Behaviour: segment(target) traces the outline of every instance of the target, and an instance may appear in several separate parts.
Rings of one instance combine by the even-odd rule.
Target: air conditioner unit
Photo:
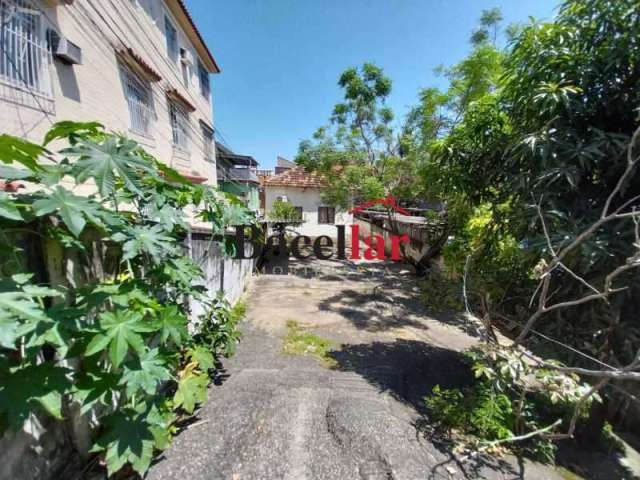
[[[192,54],[188,50],[184,49],[180,49],[181,62],[187,65],[191,66],[194,64],[194,60]]]
[[[80,47],[67,39],[61,36],[56,31],[50,30],[52,52],[55,57],[68,64],[75,64],[82,65],[82,51]]]

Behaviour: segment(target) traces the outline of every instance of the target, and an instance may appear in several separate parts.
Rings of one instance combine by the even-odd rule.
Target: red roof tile
[[[130,47],[123,47],[118,52],[124,61],[141,71],[148,80],[152,82],[159,82],[162,78],[159,73],[152,68],[147,62]]]
[[[296,166],[280,174],[266,178],[264,182],[265,186],[279,186],[305,188],[321,188],[327,185],[322,176],[316,173],[305,171],[303,166]]]
[[[196,111],[196,107],[184,96],[176,89],[172,88],[167,90],[166,94],[170,99],[179,103],[183,105],[188,111],[192,112]]]

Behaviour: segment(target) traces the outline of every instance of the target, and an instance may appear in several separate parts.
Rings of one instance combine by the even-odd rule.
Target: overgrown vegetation
[[[283,353],[288,355],[309,356],[316,358],[324,365],[328,367],[332,367],[336,366],[336,361],[329,353],[334,350],[334,344],[329,340],[316,335],[307,331],[294,320],[289,320],[286,325],[287,327],[287,333],[283,340]]]
[[[639,221],[640,191],[638,125],[640,70],[639,56],[640,6],[632,0],[566,0],[552,22],[536,22],[509,28],[507,48],[501,49],[490,39],[491,23],[499,31],[498,17],[484,22],[482,32],[472,37],[473,51],[463,62],[446,70],[451,86],[448,91],[425,90],[414,113],[416,148],[427,160],[422,176],[432,195],[447,200],[452,241],[443,252],[448,271],[465,279],[468,304],[477,315],[468,315],[488,344],[476,357],[485,384],[496,399],[505,394],[513,404],[521,399],[524,411],[536,412],[543,403],[555,400],[573,405],[569,414],[546,418],[547,423],[523,421],[512,433],[504,444],[516,447],[522,439],[558,440],[579,435],[582,440],[596,440],[605,424],[608,402],[619,402],[620,391],[640,378],[640,330],[636,320],[640,297],[637,269],[640,265]],[[516,338],[515,344],[506,348],[493,341],[495,327]],[[442,391],[430,401],[438,406]],[[589,381],[581,385],[576,374]],[[537,378],[533,385],[524,379]],[[487,432],[473,431],[481,437]],[[561,382],[557,387],[549,379]]]
[[[635,0],[564,0],[554,20],[503,27],[498,9],[483,12],[479,28],[471,34],[471,52],[459,64],[437,69],[448,81],[448,89],[426,88],[399,129],[392,126],[393,113],[385,106],[392,82],[372,63],[346,70],[338,81],[346,100],[335,107],[330,124],[300,146],[297,162],[323,173],[329,180],[327,199],[338,205],[391,193],[415,202],[440,199],[445,205],[450,240],[442,251],[446,270],[426,284],[454,280],[464,295],[467,317],[488,346],[475,361],[501,380],[479,385],[495,399],[522,402],[522,411],[533,411],[559,394],[548,378],[570,385],[572,413],[543,424],[520,417],[514,426],[505,421],[503,433],[514,434],[499,445],[509,446],[534,437],[553,441],[578,435],[586,441],[601,433],[608,411],[628,401],[620,392],[640,381],[640,330],[636,313],[640,305],[640,283],[636,280],[640,263],[640,134],[639,127],[640,90],[640,7]],[[453,392],[448,400],[475,401],[485,397],[472,389],[459,395]],[[543,389],[534,389],[521,378],[544,374]],[[505,347],[496,342],[496,328],[516,341]],[[473,433],[496,440],[496,436],[474,424]],[[449,303],[427,294],[425,300],[432,305]],[[527,374],[504,376],[516,366]]]
[[[223,235],[227,225],[252,221],[240,203],[206,186],[190,184],[175,172],[152,157],[132,140],[105,132],[100,124],[63,122],[53,126],[40,146],[8,135],[0,136],[0,177],[25,184],[30,188],[0,194],[0,425],[18,431],[30,417],[44,415],[87,427],[93,439],[91,446],[84,444],[80,435],[73,438],[74,445],[82,456],[92,452],[102,455],[109,474],[132,469],[142,475],[147,470],[155,452],[168,446],[182,416],[190,414],[204,398],[218,355],[231,354],[238,339],[237,322],[243,307],[231,308],[224,300],[207,298],[202,269],[189,257],[183,242],[189,230],[185,212],[192,211],[195,218],[210,225],[214,235]],[[208,315],[189,330],[190,300],[208,304]],[[73,193],[74,187],[82,190],[83,195]]]
[[[271,209],[268,214],[269,220],[276,221],[292,221],[301,220],[300,215],[296,209],[294,205],[289,202],[277,199],[273,204]]]

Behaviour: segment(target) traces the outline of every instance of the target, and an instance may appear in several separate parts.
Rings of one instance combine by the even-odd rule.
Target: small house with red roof
[[[322,191],[326,184],[325,179],[319,174],[307,171],[301,166],[294,166],[276,175],[270,176],[264,180],[265,198],[265,214],[268,215],[277,200],[288,202],[294,206],[298,212],[303,224],[295,228],[298,233],[312,237],[324,235],[335,237],[337,232],[335,225],[348,224],[352,222],[352,215],[347,212],[338,211],[324,202],[322,196]]]

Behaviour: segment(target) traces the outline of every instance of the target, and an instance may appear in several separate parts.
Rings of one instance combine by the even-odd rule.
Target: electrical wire
[[[103,37],[103,42],[106,46],[106,52],[108,55],[113,54],[113,46],[110,41],[108,34],[97,24],[90,13],[86,8],[82,7],[83,11],[79,11],[85,18],[93,24],[96,29]],[[110,22],[100,13],[92,2],[88,0],[88,3],[98,15],[102,21],[109,29],[116,38],[124,45],[126,45],[122,37],[111,25],[111,23],[116,24],[120,23],[115,21],[109,14]],[[169,63],[165,57],[164,52],[159,52],[159,55],[151,54],[151,59],[160,56],[169,66],[171,71],[182,87],[183,83],[175,70],[175,64]],[[150,91],[163,111],[169,111],[162,106],[166,104],[166,98],[162,98],[151,86]],[[196,137],[202,134],[198,132],[190,121],[188,127],[190,131]],[[87,31],[83,24],[74,15],[74,20],[85,33],[88,37]],[[231,179],[223,179],[234,185],[239,186],[244,184]],[[147,34],[148,42],[155,46],[155,42]],[[143,45],[142,50],[149,56],[150,52]],[[141,45],[145,44],[136,34],[136,38]],[[204,148],[198,145],[201,152],[205,153]],[[135,19],[136,12],[132,13]],[[214,128],[214,134],[218,131]]]

